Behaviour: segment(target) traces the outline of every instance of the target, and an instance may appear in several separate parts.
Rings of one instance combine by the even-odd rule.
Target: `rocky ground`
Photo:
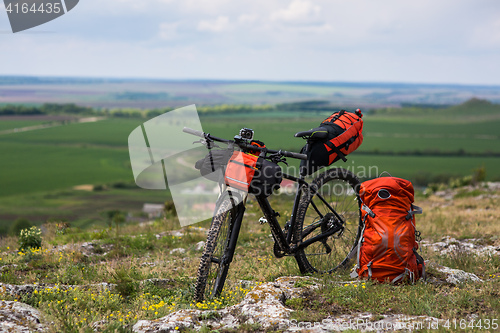
[[[385,289],[378,285],[366,286],[371,294],[387,293],[373,298],[371,308],[357,299],[362,294],[353,289],[349,295],[349,286],[362,287],[359,281],[346,281],[349,273],[329,279],[295,276],[297,270],[292,259],[293,268],[287,271],[286,260],[277,261],[262,250],[272,245],[268,230],[256,223],[242,237],[237,259],[233,271],[251,271],[245,276],[240,276],[230,281],[232,285],[241,285],[246,291],[238,298],[224,306],[207,309],[190,303],[190,290],[206,235],[207,228],[197,227],[192,229],[155,231],[153,223],[149,226],[153,230],[148,237],[136,232],[128,232],[120,243],[110,236],[107,240],[92,238],[77,242],[67,241],[55,246],[44,246],[43,259],[38,261],[23,260],[23,255],[18,254],[13,245],[4,245],[0,261],[0,274],[5,275],[8,283],[0,283],[0,332],[61,332],[61,323],[53,323],[61,318],[47,315],[47,303],[37,306],[39,298],[31,296],[56,289],[59,293],[78,289],[80,294],[73,294],[64,301],[90,293],[105,295],[109,292],[117,295],[117,281],[111,278],[124,264],[145,271],[143,277],[124,285],[135,285],[144,293],[145,286],[154,286],[164,301],[170,296],[160,290],[183,289],[182,304],[173,306],[174,298],[161,310],[136,311],[137,317],[120,326],[120,331],[141,332],[216,331],[223,332],[265,332],[270,331],[293,332],[323,332],[356,330],[383,332],[443,328],[458,313],[468,322],[481,317],[483,311],[498,318],[498,304],[490,305],[498,294],[498,281],[500,277],[499,201],[500,183],[488,183],[484,186],[442,190],[419,198],[418,204],[424,206],[424,215],[419,216],[417,228],[427,237],[420,243],[420,251],[426,260],[427,280],[422,284],[407,287],[403,297],[393,301],[403,305],[405,297],[412,297],[414,293],[426,291],[428,298],[441,297],[440,308],[448,311],[444,317],[438,312],[393,309],[392,293],[394,289]],[[108,332],[117,323],[106,318],[111,308],[107,308],[99,318],[73,330],[77,332]],[[339,290],[340,296],[327,299],[318,297],[330,284]],[[138,307],[157,305],[152,298],[135,296]],[[96,271],[86,279],[75,280],[73,274],[81,274],[93,266]],[[320,307],[324,301],[325,311],[313,317],[315,310],[307,308],[312,304]],[[294,305],[294,300],[305,300],[306,311]],[[345,296],[352,296],[355,302],[341,304]],[[78,309],[88,308],[90,300]],[[152,246],[151,250],[143,251],[144,246]],[[384,301],[390,305],[380,310]],[[129,301],[127,311],[135,306]],[[137,246],[132,252],[128,250],[131,245]],[[50,272],[60,275],[51,279]],[[267,273],[255,278],[257,272]],[[250,215],[258,214],[249,208]],[[463,311],[449,310],[462,307]],[[59,282],[69,278],[72,282]],[[184,282],[178,275],[187,277]],[[55,303],[62,298],[53,298]],[[468,293],[476,293],[471,298]],[[432,301],[425,306],[433,306]],[[456,303],[448,305],[450,300]]]
[[[185,329],[200,330],[203,326],[213,330],[228,329],[237,329],[243,325],[255,325],[264,331],[277,330],[288,332],[306,331],[315,332],[342,331],[352,329],[359,329],[363,331],[411,330],[413,328],[424,328],[439,325],[440,319],[423,316],[407,316],[398,314],[378,315],[363,312],[324,318],[321,322],[299,322],[289,318],[293,310],[285,305],[286,300],[298,297],[320,286],[322,282],[312,277],[291,276],[278,278],[273,282],[258,284],[245,297],[241,303],[219,310],[179,310],[157,320],[140,320],[133,326],[132,331],[137,333],[174,332]],[[0,301],[0,332],[39,332],[48,331],[48,325],[43,323],[40,312],[29,305],[13,301]],[[422,242],[423,246],[442,252],[453,251],[458,248],[478,254],[500,255],[500,247],[477,244],[477,240],[468,240],[460,241],[448,236],[436,243]],[[464,282],[471,281],[479,284],[484,281],[474,274],[428,262],[427,267],[440,274],[430,276],[426,283],[457,285]],[[20,298],[24,295],[49,287],[37,285],[13,285],[0,283],[0,291]],[[88,287],[108,289],[114,286],[104,283]],[[168,285],[168,281],[152,281],[159,285]],[[93,323],[94,330],[99,332],[99,323]],[[70,288],[74,286],[57,286],[57,288]],[[90,248],[89,244],[83,244],[83,248]],[[341,284],[353,282],[335,282]]]

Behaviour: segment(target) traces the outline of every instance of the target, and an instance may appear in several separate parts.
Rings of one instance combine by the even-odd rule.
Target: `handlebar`
[[[250,149],[260,151],[266,150],[268,153],[275,154],[277,153],[282,155],[285,157],[295,158],[296,159],[307,160],[307,155],[305,154],[298,153],[280,150],[274,150],[260,147],[243,142],[239,142],[232,140],[223,139],[215,137],[209,134],[186,127],[184,127],[183,132],[196,136],[209,140],[226,143],[233,143],[244,149]]]
[[[183,132],[196,136],[203,138],[205,137],[205,136],[204,132],[199,131],[186,127],[184,127],[183,130]]]

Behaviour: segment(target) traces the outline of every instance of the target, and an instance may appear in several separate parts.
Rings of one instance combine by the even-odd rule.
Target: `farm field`
[[[104,202],[110,203],[108,209],[131,210],[137,215],[144,202],[161,203],[168,199],[168,193],[135,190],[128,152],[127,139],[131,131],[148,119],[142,118],[111,118],[91,123],[77,123],[31,131],[0,135],[1,164],[0,169],[0,222],[4,229],[18,217],[25,217],[39,224],[48,218],[66,219],[83,226],[106,223],[105,218],[91,211],[103,212]],[[433,181],[469,175],[477,168],[485,167],[487,180],[500,180],[500,150],[498,130],[500,126],[500,106],[475,101],[459,106],[437,109],[417,109],[413,108],[385,109],[365,113],[364,143],[357,151],[348,156],[347,163],[340,161],[333,165],[348,168],[362,178],[373,178],[383,171],[411,180],[421,186]],[[315,127],[329,114],[321,112],[275,111],[263,113],[202,116],[200,120],[205,131],[220,137],[231,138],[244,126],[254,129],[256,138],[265,142],[269,148],[299,151],[305,141],[293,137],[294,133]],[[84,184],[113,189],[115,184],[126,184],[126,188],[90,193],[71,190],[75,186]],[[13,128],[31,125],[33,121],[5,120],[0,119],[1,128]],[[44,196],[67,197],[70,203],[44,200]],[[289,160],[291,173],[298,165],[298,161]],[[103,195],[106,199],[92,199],[96,194]],[[121,196],[133,197],[133,205],[127,198],[122,201]]]
[[[363,152],[412,152],[416,151],[425,152],[456,152],[461,149],[468,153],[500,152],[498,129],[500,125],[500,119],[487,121],[481,121],[465,124],[451,120],[446,123],[435,121],[430,116],[426,121],[410,118],[391,119],[387,117],[379,117],[375,115],[365,115],[364,120],[364,135],[365,139],[358,151]],[[265,122],[257,120],[258,116],[247,118],[241,117],[212,119],[208,118],[202,118],[202,125],[206,131],[221,137],[233,137],[239,129],[245,126],[254,129],[256,137],[270,145],[274,145],[293,150],[299,149],[303,144],[303,140],[292,137],[296,132],[306,130],[318,126],[321,120],[329,114],[319,114],[312,118],[289,118],[285,120],[282,118],[267,116]],[[231,127],[226,126],[230,120]]]
[[[43,121],[39,121],[33,120],[34,121],[18,120],[11,120],[7,121],[5,120],[0,122],[0,132],[6,130],[31,126],[43,124],[44,123]]]
[[[98,191],[79,190],[71,188],[26,194],[3,196],[0,201],[0,233],[7,233],[12,222],[19,218],[23,218],[35,224],[39,225],[49,221],[68,221],[75,228],[102,227],[109,225],[109,220],[106,215],[108,211],[115,210],[126,212],[128,222],[140,222],[145,220],[149,217],[142,213],[143,203],[154,203],[161,204],[171,199],[169,193],[165,191],[154,191],[141,189],[132,184],[115,183]]]

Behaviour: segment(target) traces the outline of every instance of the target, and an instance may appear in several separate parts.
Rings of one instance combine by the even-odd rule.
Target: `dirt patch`
[[[93,191],[94,189],[94,185],[86,184],[82,185],[74,186],[73,188],[74,190],[87,191]]]

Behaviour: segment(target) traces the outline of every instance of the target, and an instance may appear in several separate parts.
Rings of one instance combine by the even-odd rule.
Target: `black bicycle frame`
[[[298,188],[295,197],[289,227],[285,236],[276,217],[278,215],[272,208],[266,196],[256,196],[257,201],[271,229],[271,232],[275,241],[283,252],[287,254],[292,254],[299,250],[304,248],[315,242],[320,241],[328,237],[342,229],[342,226],[333,227],[328,230],[293,247],[290,246],[292,241],[293,232],[296,226],[296,219],[298,208],[302,194],[302,189],[305,185],[311,191],[315,191],[302,177],[298,178],[287,174],[283,174],[283,177],[298,183]],[[314,194],[323,202],[339,221],[343,220],[338,214],[318,192],[312,194]],[[322,219],[324,217],[313,202],[311,201],[312,206],[321,217]],[[317,227],[321,226],[319,223]]]

